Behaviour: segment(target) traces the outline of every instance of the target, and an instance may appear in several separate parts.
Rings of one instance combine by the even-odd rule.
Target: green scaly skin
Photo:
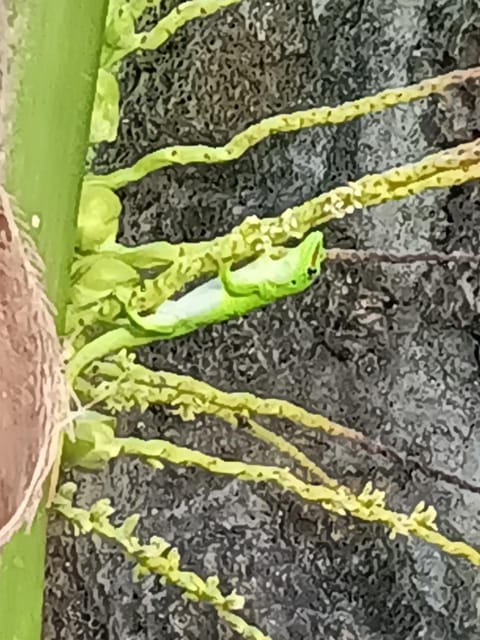
[[[323,245],[323,234],[319,231],[314,231],[297,246],[288,249],[282,258],[275,260],[263,256],[236,271],[224,270],[219,276],[194,289],[176,301],[166,301],[155,312],[144,317],[126,305],[128,324],[109,331],[85,345],[72,358],[68,367],[68,373],[71,383],[90,364],[124,348],[129,349],[148,344],[157,340],[176,338],[190,333],[201,327],[241,316],[281,298],[301,292],[308,288],[319,273],[327,254]]]

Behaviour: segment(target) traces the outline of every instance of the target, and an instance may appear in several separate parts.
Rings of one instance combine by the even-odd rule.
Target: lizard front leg
[[[244,282],[240,282],[233,276],[229,265],[219,261],[218,266],[218,276],[224,289],[230,297],[246,297],[259,293],[261,286],[259,283]]]

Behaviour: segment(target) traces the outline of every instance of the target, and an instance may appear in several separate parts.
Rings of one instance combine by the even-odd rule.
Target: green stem
[[[406,104],[436,94],[443,93],[448,87],[457,85],[470,78],[474,79],[480,77],[480,67],[474,67],[469,69],[456,71],[420,82],[406,87],[387,89],[373,96],[368,96],[344,103],[335,107],[326,106],[271,116],[251,125],[233,137],[224,146],[192,145],[177,145],[159,149],[140,158],[135,164],[104,175],[88,174],[87,179],[90,183],[102,185],[114,190],[121,188],[132,182],[138,181],[153,172],[171,165],[204,164],[212,164],[228,162],[238,159],[247,151],[269,137],[282,133],[296,132],[308,128],[345,123],[367,114],[376,113],[401,104]]]
[[[118,48],[106,46],[102,54],[102,66],[112,68],[127,55],[138,50],[153,50],[159,48],[181,28],[190,21],[211,15],[223,9],[241,2],[241,0],[187,0],[175,8],[166,16],[162,19],[148,32],[135,33],[133,29],[127,38],[127,42]],[[144,0],[129,8],[129,12],[132,20],[137,19],[149,5],[153,5],[153,1]],[[113,31],[115,31],[115,20],[113,20]],[[123,11],[125,11],[125,6],[120,6]]]
[[[122,349],[132,349],[136,347],[146,345],[161,339],[160,335],[145,333],[137,333],[132,329],[120,327],[107,332],[89,342],[76,353],[69,362],[67,372],[71,385],[84,369],[96,360],[99,360]]]
[[[108,0],[54,0],[13,0],[15,13],[22,17],[25,29],[15,43],[16,83],[15,108],[11,115],[14,133],[8,150],[6,172],[8,188],[27,217],[38,216],[42,223],[34,238],[46,265],[48,295],[58,308],[57,329],[62,333],[68,286],[68,275],[74,247],[76,217],[84,168],[97,73]],[[42,619],[43,583],[46,534],[46,514],[43,506],[39,511],[30,533],[20,531],[2,551],[0,570],[0,633],[2,640],[40,640]]]

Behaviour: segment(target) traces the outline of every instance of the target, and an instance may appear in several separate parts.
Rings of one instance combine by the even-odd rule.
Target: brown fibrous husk
[[[0,548],[24,524],[30,525],[42,496],[42,488],[58,453],[61,431],[69,424],[69,403],[70,395],[66,379],[63,352],[55,324],[55,311],[46,294],[43,283],[43,266],[33,243],[14,217],[11,200],[4,190],[0,189],[0,447]]]
[[[44,484],[58,453],[61,430],[69,425],[69,403],[70,395],[65,374],[65,364],[61,344],[55,327],[55,310],[47,296],[44,285],[44,267],[36,248],[29,235],[27,221],[3,187],[7,158],[5,151],[10,134],[8,114],[14,101],[15,89],[12,74],[15,40],[12,36],[12,28],[17,29],[7,24],[8,0],[0,0],[0,550],[23,525],[30,526],[36,513],[42,496]],[[9,13],[10,23],[19,23]]]

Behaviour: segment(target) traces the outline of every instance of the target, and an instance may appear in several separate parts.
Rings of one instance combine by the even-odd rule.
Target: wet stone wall
[[[390,507],[408,512],[420,499],[437,507],[440,530],[480,548],[480,273],[477,264],[397,265],[326,263],[322,277],[306,292],[239,319],[141,350],[140,361],[153,368],[187,373],[226,390],[248,390],[264,396],[286,398],[357,429],[411,456],[417,463],[394,463],[339,441],[277,421],[272,424],[327,471],[358,492],[368,479],[388,493]],[[82,505],[110,496],[121,517],[141,512],[141,536],[160,534],[178,547],[185,567],[205,576],[218,573],[224,592],[234,588],[246,597],[245,617],[277,640],[434,640],[473,640],[480,637],[480,573],[474,567],[416,539],[390,539],[383,527],[333,515],[266,484],[253,485],[193,469],[170,467],[158,472],[137,461],[118,459],[100,474],[74,473]],[[129,164],[156,148],[179,143],[222,144],[247,126],[268,115],[348,100],[451,70],[480,64],[480,2],[471,0],[246,0],[241,4],[187,25],[159,50],[128,57],[122,69],[122,118],[119,140],[100,149],[95,169],[102,173]],[[205,239],[227,232],[247,215],[273,216],[334,186],[473,138],[479,131],[480,87],[451,91],[451,100],[426,100],[336,126],[320,127],[268,139],[229,165],[168,167],[120,191],[124,206],[120,240],[129,246],[164,238],[174,242]],[[50,523],[44,634],[46,640],[231,640],[239,638],[222,623],[211,606],[185,602],[177,589],[163,587],[154,576],[134,585],[130,565],[116,548],[91,537],[74,538],[57,519]],[[430,250],[480,252],[480,192],[477,184],[436,191],[371,209],[328,225],[325,231],[327,246],[404,252]],[[131,413],[120,421],[121,434],[162,438],[228,458],[284,465],[286,460],[241,430],[236,431],[210,417],[187,424],[158,406],[143,414]],[[179,3],[165,1],[139,25],[145,29]],[[479,485],[478,492],[461,489],[456,479]],[[451,481],[437,479],[435,469],[452,475]]]

